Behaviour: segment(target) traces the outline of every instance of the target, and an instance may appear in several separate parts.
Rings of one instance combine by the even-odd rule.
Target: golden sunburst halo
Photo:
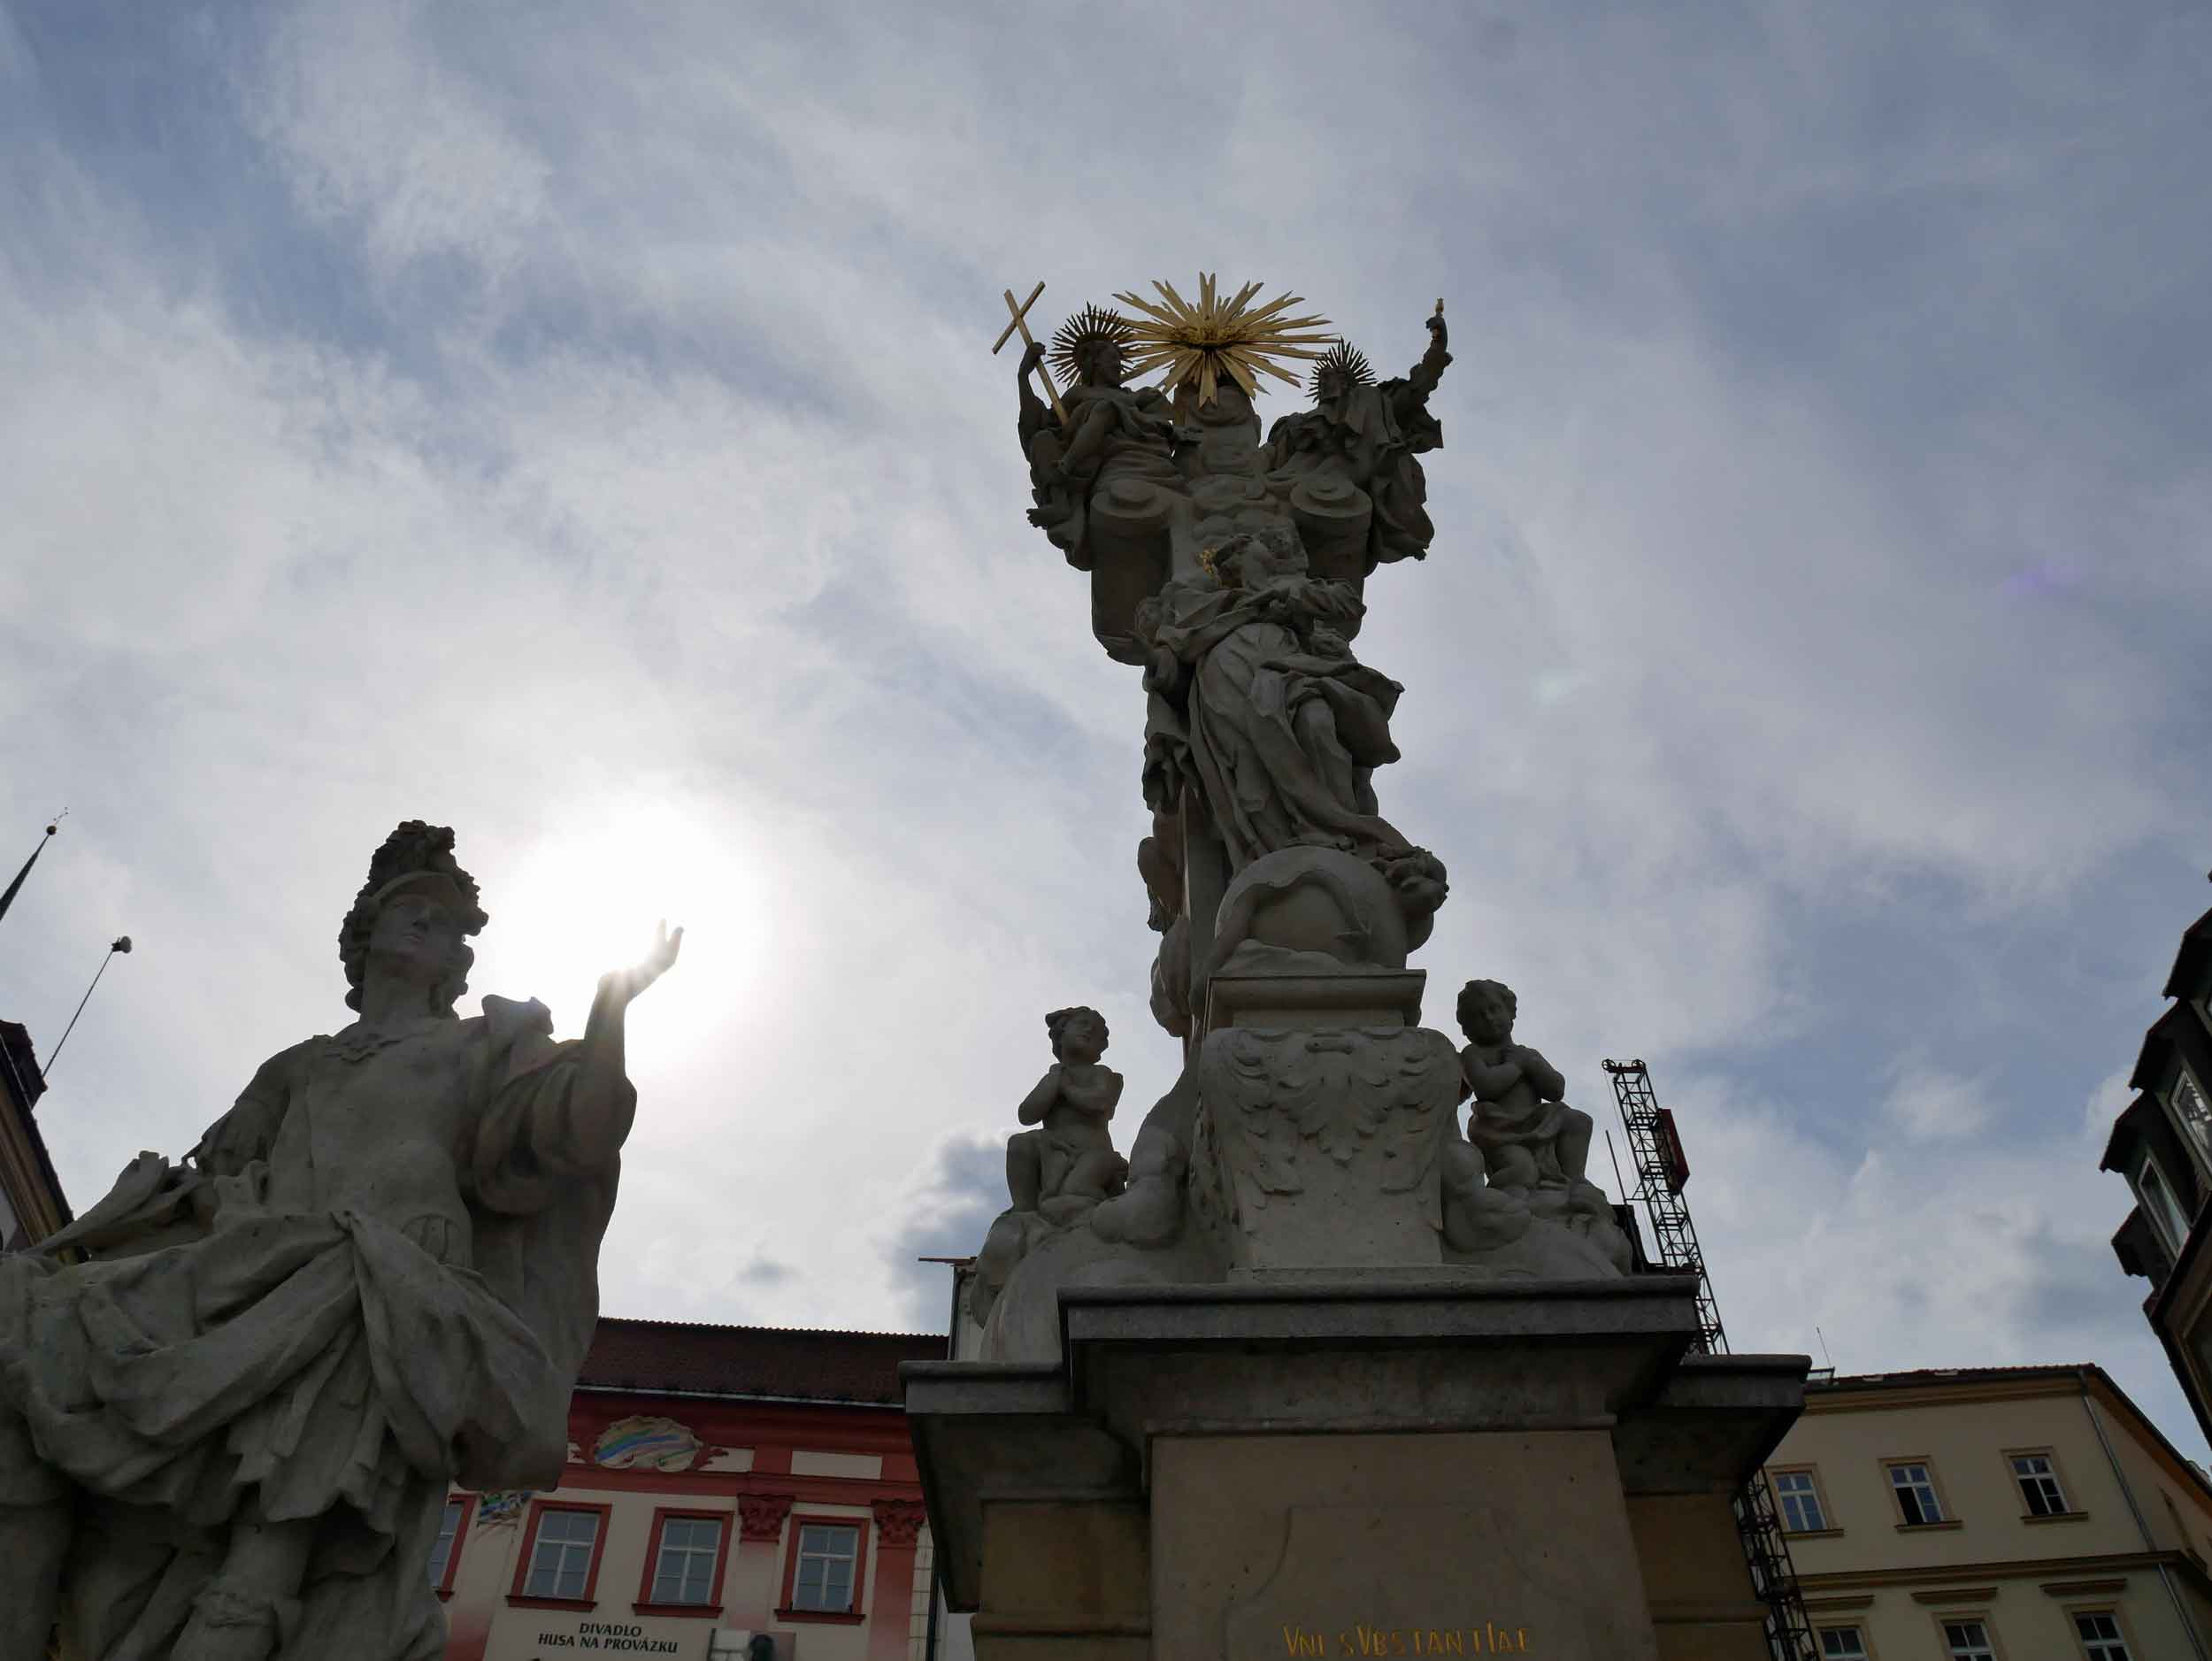
[[[1160,387],[1164,392],[1192,388],[1199,404],[1211,403],[1222,379],[1233,381],[1250,396],[1259,393],[1258,374],[1264,373],[1295,388],[1298,377],[1279,365],[1279,358],[1320,358],[1332,342],[1326,319],[1317,315],[1289,315],[1291,309],[1304,304],[1301,296],[1286,294],[1263,304],[1252,304],[1263,284],[1248,283],[1225,302],[1212,273],[1200,273],[1197,304],[1186,301],[1169,282],[1154,280],[1156,301],[1125,291],[1113,298],[1140,315],[1133,319],[1126,372],[1132,380],[1161,370]]]
[[[1309,381],[1310,391],[1319,397],[1323,376],[1333,372],[1341,376],[1353,387],[1371,384],[1375,379],[1371,367],[1363,353],[1340,339],[1314,365]]]
[[[1065,320],[1053,336],[1048,358],[1064,388],[1072,389],[1079,381],[1080,360],[1094,342],[1110,341],[1127,351],[1135,337],[1132,321],[1118,312],[1092,304]]]

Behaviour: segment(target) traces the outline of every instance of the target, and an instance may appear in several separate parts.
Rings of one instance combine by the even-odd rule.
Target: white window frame
[[[2116,1610],[2070,1610],[2069,1619],[2085,1661],[2134,1661],[2134,1651],[2130,1648]],[[2101,1621],[2109,1629],[2109,1635],[2093,1634],[2083,1631],[2084,1622]]]
[[[792,1547],[795,1561],[790,1593],[792,1611],[810,1613],[849,1614],[858,1611],[860,1593],[858,1580],[860,1555],[864,1538],[859,1523],[810,1522],[801,1523]],[[816,1559],[826,1565],[843,1563],[848,1569],[848,1594],[843,1603],[810,1603],[803,1601],[807,1563]],[[807,1549],[808,1534],[838,1532],[850,1537],[850,1550],[842,1552]],[[822,1596],[827,1596],[829,1570],[825,1567]]]
[[[2026,1450],[2009,1452],[2005,1457],[2027,1516],[2036,1518],[2072,1515],[2072,1507],[2058,1473],[2052,1450]],[[2023,1465],[2039,1465],[2040,1470],[2022,1471]]]
[[[1855,1623],[1816,1627],[1816,1636],[1823,1661],[1871,1661],[1871,1652],[1867,1647],[1864,1627]],[[1852,1647],[1847,1649],[1829,1647],[1830,1637],[1847,1634]]]
[[[1947,1661],[1998,1661],[1999,1656],[1993,1627],[1986,1615],[1939,1616],[1938,1619]],[[1978,1629],[1981,1635],[1978,1643],[1970,1639],[1954,1639],[1954,1630],[1964,1631],[1969,1628]]]
[[[2138,1200],[2172,1257],[2178,1257],[2187,1239],[2189,1221],[2182,1211],[2179,1196],[2154,1156],[2147,1150],[2139,1161],[2135,1186]]]
[[[1783,1527],[1786,1534],[1813,1534],[1833,1531],[1834,1525],[1828,1517],[1816,1473],[1809,1466],[1771,1471],[1769,1479]],[[1811,1524],[1801,1526],[1793,1516],[1793,1504],[1800,1511],[1809,1505],[1814,1520]],[[1785,1481],[1802,1482],[1802,1488],[1785,1488]]]
[[[524,1596],[579,1602],[590,1596],[592,1563],[600,1529],[605,1525],[606,1516],[599,1511],[545,1506],[538,1520],[524,1584]],[[564,1534],[549,1535],[548,1530],[557,1519],[580,1519],[589,1522],[589,1531],[579,1541]],[[570,1556],[580,1553],[580,1588],[573,1592],[559,1590],[563,1579],[570,1573]],[[550,1573],[541,1586],[541,1571],[548,1566],[550,1551]]]
[[[1901,1459],[1885,1462],[1886,1473],[1899,1509],[1900,1526],[1910,1527],[1927,1526],[1951,1521],[1935,1481],[1932,1463],[1921,1459]],[[1914,1497],[1914,1508],[1924,1513],[1916,1518],[1910,1515],[1904,1500],[1909,1494]],[[1903,1473],[1917,1473],[1917,1476],[1899,1480]]]
[[[724,1520],[718,1518],[674,1515],[662,1517],[655,1544],[649,1602],[670,1607],[703,1607],[714,1603],[715,1570],[722,1553]],[[700,1528],[711,1531],[706,1545],[692,1543],[671,1544],[669,1532],[679,1526],[687,1529]],[[669,1564],[672,1554],[680,1562],[673,1578],[674,1596],[665,1595],[664,1588],[670,1581]],[[687,1587],[695,1578],[694,1568],[703,1559],[703,1568],[697,1575],[698,1596],[685,1596]]]
[[[2202,1164],[2212,1168],[2212,1095],[2208,1095],[2186,1062],[2177,1060],[2176,1078],[2167,1095],[2167,1105],[2170,1116],[2194,1144]],[[2185,1105],[2185,1097],[2194,1102],[2194,1112]]]

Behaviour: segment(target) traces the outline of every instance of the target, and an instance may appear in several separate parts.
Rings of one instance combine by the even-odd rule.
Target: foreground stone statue
[[[556,1043],[544,1006],[488,996],[479,1018],[455,1014],[486,914],[444,829],[410,820],[386,840],[340,934],[354,1023],[280,1051],[180,1163],[142,1153],[101,1203],[38,1252],[0,1259],[0,1661],[35,1661],[58,1622],[68,1654],[86,1661],[432,1660],[444,1650],[444,1619],[424,1573],[449,1482],[499,1489],[555,1487],[565,1456],[567,1403],[596,1319],[596,1262],[636,1102],[623,1057],[626,1007],[676,961],[682,934],[664,931],[641,965],[603,978],[581,1040]]]

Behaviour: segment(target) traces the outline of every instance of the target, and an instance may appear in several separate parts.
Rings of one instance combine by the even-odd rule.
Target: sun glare
[[[657,1027],[656,1044],[684,1050],[707,1029],[758,951],[761,896],[756,854],[741,830],[667,803],[649,801],[582,811],[486,883],[485,903],[493,918],[472,980],[478,991],[537,997],[551,1008],[560,1036],[579,1035],[601,974],[643,958],[658,920],[686,930],[681,960],[665,981],[649,990],[634,1019]]]

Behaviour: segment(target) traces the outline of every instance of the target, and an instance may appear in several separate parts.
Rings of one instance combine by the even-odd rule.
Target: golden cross
[[[993,345],[992,351],[995,356],[1015,332],[1018,331],[1026,346],[1035,345],[1025,321],[1026,311],[1044,290],[1045,283],[1041,280],[1025,300],[1017,304],[1010,288],[1004,290],[1002,297],[1012,318]],[[1068,422],[1068,413],[1048,365],[1041,362],[1039,371],[1051,404],[1063,426]]]

